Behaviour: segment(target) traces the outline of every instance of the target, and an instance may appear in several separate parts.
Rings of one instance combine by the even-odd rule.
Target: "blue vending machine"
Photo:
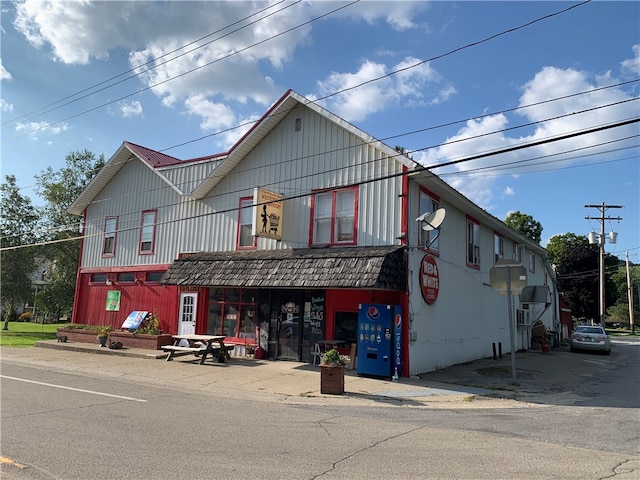
[[[396,370],[399,376],[402,371],[402,311],[400,305],[372,304],[359,304],[358,327],[357,362],[357,374],[362,375],[368,375],[384,377],[391,377]]]

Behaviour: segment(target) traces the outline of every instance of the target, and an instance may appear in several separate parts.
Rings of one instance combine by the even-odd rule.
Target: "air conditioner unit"
[[[527,326],[529,325],[530,313],[528,310],[518,309],[516,311],[516,322],[518,326]]]

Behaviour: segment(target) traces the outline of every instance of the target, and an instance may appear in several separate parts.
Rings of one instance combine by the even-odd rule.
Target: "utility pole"
[[[612,208],[623,208],[623,206],[617,205],[606,205],[604,202],[600,205],[585,205],[585,208],[597,208],[600,212],[600,217],[592,217],[588,216],[584,219],[591,220],[600,220],[600,232],[598,240],[600,257],[599,255],[599,309],[600,325],[605,328],[606,309],[605,298],[605,220],[614,220],[621,221],[622,217],[606,217],[606,210]],[[615,236],[614,232],[611,232],[610,243],[615,243]],[[594,243],[592,236],[589,237],[590,243]]]
[[[627,285],[628,304],[629,312],[630,326],[632,335],[635,335],[634,310],[633,303],[633,292],[632,288],[631,279],[629,259],[629,255],[627,250],[626,255],[626,263]]]

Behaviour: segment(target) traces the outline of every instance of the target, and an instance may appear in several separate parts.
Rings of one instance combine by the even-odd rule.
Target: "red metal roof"
[[[181,160],[171,156],[129,142],[124,142],[127,147],[140,158],[145,161],[151,166],[155,168],[165,166],[174,165],[181,162]]]

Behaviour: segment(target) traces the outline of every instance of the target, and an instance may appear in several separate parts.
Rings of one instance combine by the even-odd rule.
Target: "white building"
[[[410,159],[290,90],[226,153],[183,161],[125,141],[68,210],[83,217],[84,236],[73,317],[77,323],[110,324],[117,328],[131,310],[157,311],[165,332],[217,333],[254,343],[257,324],[261,325],[261,344],[273,358],[309,361],[314,342],[325,337],[356,343],[359,304],[399,304],[402,314],[402,375],[412,375],[492,355],[493,344],[500,344],[506,354],[510,347],[508,299],[490,286],[490,270],[498,259],[516,259],[526,268],[528,289],[513,298],[516,350],[530,347],[531,322],[538,319],[550,330],[557,330],[557,293],[553,274],[544,249],[515,232]],[[426,232],[419,216],[442,209],[446,214],[439,228]]]

